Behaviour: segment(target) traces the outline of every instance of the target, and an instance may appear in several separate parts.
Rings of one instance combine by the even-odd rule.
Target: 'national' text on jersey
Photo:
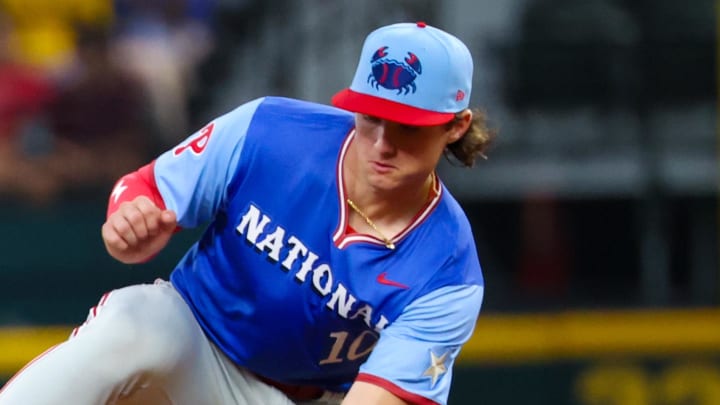
[[[382,315],[376,324],[372,324],[373,313],[374,309],[371,305],[367,304],[354,308],[357,301],[356,297],[341,283],[334,283],[333,272],[329,265],[322,263],[316,265],[318,255],[309,250],[305,244],[293,235],[286,239],[286,230],[278,225],[269,233],[264,233],[265,229],[270,222],[270,218],[264,214],[254,205],[250,204],[240,223],[236,228],[238,233],[245,236],[246,240],[255,246],[259,252],[267,252],[268,257],[276,262],[280,262],[281,251],[287,252],[282,259],[281,265],[284,270],[289,272],[299,257],[305,258],[295,276],[298,281],[305,283],[307,277],[312,272],[312,286],[315,292],[324,297],[332,293],[330,300],[326,303],[326,307],[345,319],[351,319],[361,318],[369,328],[374,328],[378,333],[388,325],[388,319]],[[265,236],[258,241],[261,234]]]

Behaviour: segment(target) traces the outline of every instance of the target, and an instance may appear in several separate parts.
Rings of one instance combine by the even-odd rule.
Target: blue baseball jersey
[[[158,157],[154,169],[155,180],[167,208],[176,212],[181,227],[208,226],[201,239],[190,248],[171,275],[171,281],[183,296],[209,338],[236,363],[260,375],[287,384],[312,385],[345,392],[356,378],[381,386],[406,399],[422,403],[447,403],[453,361],[472,333],[482,303],[484,283],[469,223],[460,206],[439,180],[430,200],[408,227],[393,238],[394,250],[374,236],[355,233],[349,228],[342,161],[354,138],[353,115],[332,107],[297,100],[268,97],[251,101],[216,119],[179,145]]]

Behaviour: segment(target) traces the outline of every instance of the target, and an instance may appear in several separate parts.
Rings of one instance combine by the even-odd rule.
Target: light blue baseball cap
[[[365,40],[355,75],[350,87],[335,94],[332,99],[332,105],[349,111],[368,115],[408,125],[421,126],[437,125],[449,122],[456,113],[468,108],[472,85],[473,65],[471,54],[463,42],[451,34],[422,22],[414,23],[399,23],[379,28],[369,34]]]

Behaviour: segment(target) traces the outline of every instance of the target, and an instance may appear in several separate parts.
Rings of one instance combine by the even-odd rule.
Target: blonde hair
[[[485,153],[497,135],[497,131],[489,128],[486,114],[482,111],[478,109],[472,109],[473,117],[470,125],[467,130],[460,139],[446,146],[445,155],[452,163],[449,153],[462,165],[466,167],[473,167],[478,156],[486,158]],[[461,116],[459,112],[447,125],[451,127],[461,120]]]

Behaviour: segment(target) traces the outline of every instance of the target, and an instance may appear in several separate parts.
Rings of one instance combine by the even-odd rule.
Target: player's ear
[[[473,115],[471,109],[466,109],[456,114],[455,118],[450,122],[448,140],[447,144],[453,143],[457,141],[466,133],[472,122]]]

